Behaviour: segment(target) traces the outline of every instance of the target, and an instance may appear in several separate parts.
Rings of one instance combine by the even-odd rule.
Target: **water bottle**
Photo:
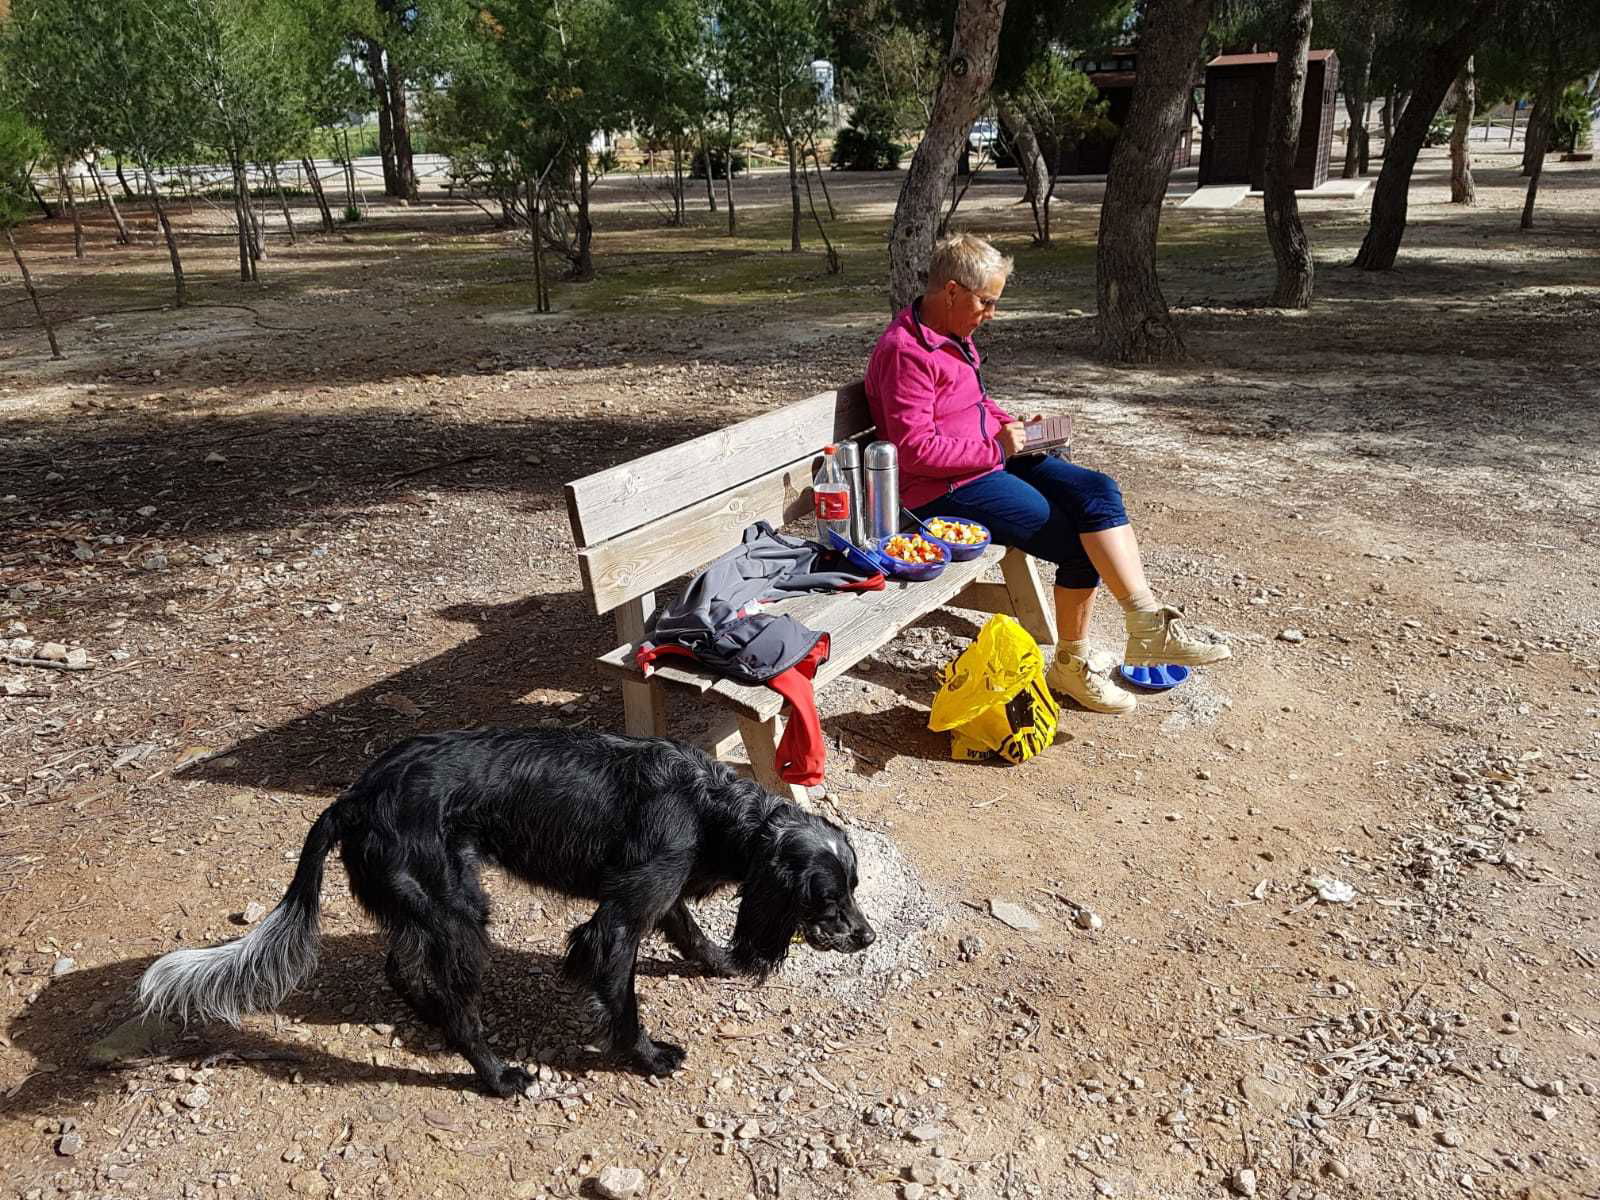
[[[862,474],[860,447],[856,442],[848,440],[837,445],[836,460],[850,492],[850,540],[858,547],[866,547],[865,502],[865,489]]]
[[[898,532],[901,520],[898,484],[898,464],[896,447],[889,441],[875,441],[868,446],[864,456],[864,473],[866,485],[866,511],[867,538],[872,542]]]
[[[847,540],[851,537],[851,517],[850,490],[836,459],[837,446],[829,444],[823,448],[823,460],[816,470],[813,485],[813,499],[817,530],[817,540],[826,546],[832,546],[827,534],[834,531]]]

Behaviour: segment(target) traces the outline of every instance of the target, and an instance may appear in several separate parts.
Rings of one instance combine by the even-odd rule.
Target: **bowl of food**
[[[929,580],[939,575],[950,560],[950,548],[936,539],[928,538],[916,532],[894,534],[878,539],[875,550],[888,572],[897,578],[912,580]]]
[[[933,517],[921,523],[924,533],[928,540],[940,543],[948,547],[952,561],[968,561],[981,555],[990,546],[991,538],[989,530],[981,524],[972,521]]]

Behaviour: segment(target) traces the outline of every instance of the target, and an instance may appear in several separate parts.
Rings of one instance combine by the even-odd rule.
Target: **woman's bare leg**
[[[1096,532],[1079,534],[1080,540],[1088,557],[1113,595],[1125,606],[1130,597],[1150,596],[1149,584],[1142,564],[1136,536],[1130,524]],[[1155,608],[1153,596],[1148,607]]]
[[[1087,638],[1090,619],[1092,614],[1096,588],[1065,588],[1058,586],[1053,589],[1054,593],[1058,638],[1065,643],[1081,642]]]

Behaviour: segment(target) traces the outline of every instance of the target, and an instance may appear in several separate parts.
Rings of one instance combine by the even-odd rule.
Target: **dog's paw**
[[[535,1082],[535,1078],[523,1068],[515,1066],[505,1066],[491,1083],[486,1080],[486,1085],[491,1094],[501,1098],[510,1098],[523,1094],[527,1088]]]
[[[646,1049],[641,1050],[638,1055],[639,1064],[646,1073],[657,1076],[667,1076],[677,1070],[685,1062],[686,1052],[682,1047],[670,1043],[660,1042],[651,1042]]]
[[[703,954],[697,961],[706,975],[713,977],[726,978],[741,974],[731,955],[720,949]]]

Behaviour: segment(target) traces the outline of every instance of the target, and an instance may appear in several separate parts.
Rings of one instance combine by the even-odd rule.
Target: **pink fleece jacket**
[[[911,509],[1004,466],[1004,455],[995,437],[1002,426],[1016,420],[987,396],[979,372],[980,358],[970,338],[962,341],[936,333],[921,323],[917,303],[899,312],[873,349],[864,384],[879,437],[897,445],[899,460],[899,487],[902,504]]]

